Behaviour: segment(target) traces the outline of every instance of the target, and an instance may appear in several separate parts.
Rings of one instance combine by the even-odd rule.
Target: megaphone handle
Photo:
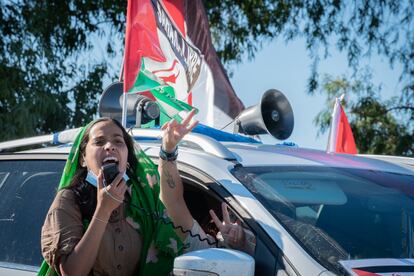
[[[244,132],[241,128],[241,124],[239,120],[236,118],[234,122],[233,129],[233,133],[244,133]]]
[[[145,101],[141,100],[137,105],[136,110],[136,117],[135,126],[136,128],[140,128],[141,126],[142,116],[143,106],[143,102]]]

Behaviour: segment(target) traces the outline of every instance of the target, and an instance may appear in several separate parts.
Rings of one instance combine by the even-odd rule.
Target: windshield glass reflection
[[[232,172],[261,202],[282,225],[286,228],[305,250],[327,268],[338,273],[343,273],[339,260],[374,258],[414,258],[414,243],[414,176],[368,170],[310,167],[237,167]]]

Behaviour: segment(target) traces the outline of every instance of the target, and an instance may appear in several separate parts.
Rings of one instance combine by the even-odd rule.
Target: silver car
[[[181,144],[178,159],[179,170],[185,186],[185,199],[194,217],[205,227],[210,226],[208,210],[213,209],[220,213],[220,203],[224,201],[228,204],[232,212],[255,237],[253,255],[255,275],[346,275],[362,271],[374,273],[385,272],[412,272],[414,253],[414,159],[382,156],[362,156],[331,154],[320,151],[300,148],[292,144],[267,145],[236,135],[203,134],[203,127],[198,127],[195,133],[189,134]],[[54,140],[50,136],[39,139],[29,139],[0,144],[0,205],[0,275],[35,275],[42,260],[40,249],[40,229],[55,193],[70,146],[66,144],[31,150],[10,150],[14,146],[22,146]],[[132,134],[149,156],[158,162],[160,130],[133,129]],[[199,275],[216,275],[221,273],[203,270]],[[183,263],[178,260],[175,266],[178,275],[180,270]],[[238,266],[233,266],[232,275],[237,275]],[[194,265],[190,270],[198,271]]]

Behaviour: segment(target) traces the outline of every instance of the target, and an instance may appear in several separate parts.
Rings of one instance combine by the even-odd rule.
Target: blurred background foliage
[[[307,94],[323,93],[327,100],[326,110],[322,111],[314,121],[322,133],[328,128],[333,99],[343,92],[347,92],[346,108],[354,134],[359,152],[404,155],[413,156],[414,80],[414,0],[366,0],[362,1],[324,0],[287,0],[283,1],[261,0],[205,0],[204,3],[209,20],[214,44],[221,59],[227,69],[233,65],[241,62],[243,57],[253,58],[264,42],[277,38],[288,42],[298,38],[305,38],[307,50],[313,62],[310,71]],[[91,1],[70,0],[66,1],[48,0],[1,0],[0,11],[0,111],[0,140],[4,140],[51,132],[81,125],[91,120],[97,111],[97,104],[104,81],[117,79],[122,59],[125,22],[126,1],[95,0]],[[380,55],[392,66],[398,63],[403,69],[399,80],[404,85],[398,96],[392,99],[381,99],[381,88],[372,83],[370,74],[360,68],[360,61],[374,53]],[[318,76],[318,62],[327,57],[334,47],[347,55],[349,66],[354,72],[351,77],[333,76]]]

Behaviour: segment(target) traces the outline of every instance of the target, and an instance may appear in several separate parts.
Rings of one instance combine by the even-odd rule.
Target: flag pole
[[[336,148],[336,144],[338,133],[338,126],[340,114],[339,106],[342,98],[342,95],[341,98],[336,97],[334,106],[333,111],[331,117],[331,124],[328,139],[327,153],[334,153]]]
[[[124,128],[126,128],[127,107],[127,94],[125,90],[125,83],[124,85],[123,94],[122,111],[122,121],[121,123]],[[119,82],[122,82],[124,70],[125,59],[125,55],[124,54],[121,67],[119,77]]]

